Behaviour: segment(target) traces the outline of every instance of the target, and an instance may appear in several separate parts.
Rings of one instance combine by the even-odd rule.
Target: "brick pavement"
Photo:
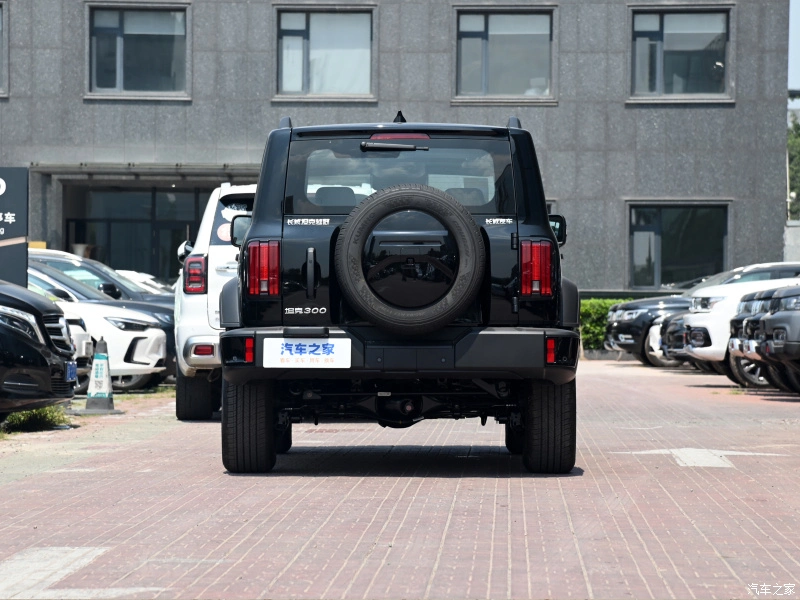
[[[578,467],[567,477],[532,477],[503,447],[501,426],[474,420],[424,422],[409,429],[389,430],[367,423],[295,424],[294,447],[268,476],[227,475],[220,464],[218,423],[177,423],[170,399],[131,408],[125,416],[87,419],[81,429],[16,436],[0,443],[0,597],[248,598],[253,597],[341,598],[753,598],[748,585],[795,586],[793,596],[800,595],[800,398],[775,391],[737,390],[723,377],[686,370],[653,370],[629,362],[583,361],[579,369]],[[679,461],[709,460],[724,467],[680,466]],[[2,574],[19,572],[20,565],[32,565],[22,583]]]

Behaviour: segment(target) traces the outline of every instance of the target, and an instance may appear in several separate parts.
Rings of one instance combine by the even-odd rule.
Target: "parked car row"
[[[164,290],[157,292],[143,288],[102,263],[57,250],[30,249],[28,271],[29,289],[53,296],[71,323],[81,323],[89,336],[92,345],[102,338],[108,345],[109,363],[112,385],[118,392],[155,385],[176,372],[174,332],[174,295]],[[79,370],[75,393],[85,393],[89,380],[92,350],[87,356],[82,355],[77,358]]]
[[[775,387],[789,392],[800,393],[800,263],[770,263],[744,267],[711,277],[680,296],[652,298],[616,305],[608,313],[605,348],[622,351],[627,349],[643,363],[658,366],[677,365],[688,361],[701,370],[723,374],[743,387]]]

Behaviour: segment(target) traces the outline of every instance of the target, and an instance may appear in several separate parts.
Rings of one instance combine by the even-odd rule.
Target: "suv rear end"
[[[264,472],[274,467],[275,455],[291,447],[291,423],[322,418],[369,419],[390,427],[406,427],[428,418],[491,417],[505,425],[508,450],[522,454],[529,471],[567,473],[575,461],[575,374],[579,341],[577,288],[561,278],[559,244],[548,215],[531,136],[512,120],[508,128],[404,123],[297,128],[285,127],[270,133],[249,229],[242,240],[239,281],[226,284],[221,297],[223,375],[223,462],[230,472]],[[565,234],[563,218],[552,217]]]
[[[230,223],[234,216],[247,213],[252,209],[256,185],[235,186],[223,185],[212,192],[204,212],[195,242],[189,254],[184,259],[175,294],[175,330],[177,362],[176,387],[176,417],[181,420],[208,420],[219,407],[221,364],[219,352],[219,336],[221,331],[218,299],[223,285],[237,275],[237,250],[230,242]]]

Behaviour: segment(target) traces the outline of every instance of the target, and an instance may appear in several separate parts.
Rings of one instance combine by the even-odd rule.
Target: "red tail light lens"
[[[546,338],[546,362],[549,364],[556,364],[556,340],[552,338]]]
[[[280,243],[276,241],[263,242],[255,241],[248,244],[248,294],[253,295],[268,295],[277,296],[279,292],[280,272]]]
[[[375,140],[397,140],[430,139],[429,134],[419,133],[401,133],[378,133],[374,134],[369,138]]]
[[[254,338],[249,337],[245,339],[245,348],[244,359],[246,363],[254,363]]]
[[[535,295],[546,296],[552,296],[551,256],[552,248],[550,241],[536,241],[522,240],[520,244],[520,296],[531,296]]]
[[[185,259],[183,270],[183,289],[185,294],[202,294],[206,293],[206,258],[203,256],[190,257]]]

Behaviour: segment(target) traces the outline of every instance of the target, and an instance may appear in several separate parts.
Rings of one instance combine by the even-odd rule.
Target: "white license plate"
[[[268,338],[264,340],[263,353],[263,366],[270,368],[351,368],[351,340],[347,338]]]

